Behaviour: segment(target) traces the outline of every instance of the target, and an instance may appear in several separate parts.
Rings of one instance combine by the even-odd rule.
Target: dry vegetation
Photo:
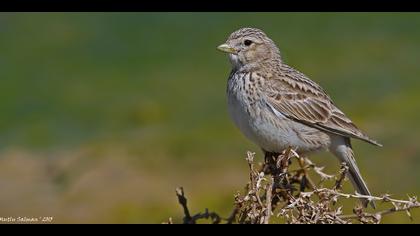
[[[343,163],[338,174],[330,175],[323,172],[323,168],[317,166],[306,158],[300,157],[293,149],[288,149],[279,154],[268,156],[258,169],[254,163],[254,153],[248,152],[246,160],[249,166],[249,181],[243,194],[237,193],[234,198],[234,207],[231,214],[225,218],[214,212],[210,212],[207,207],[203,213],[192,214],[188,208],[186,198],[182,187],[176,189],[176,194],[184,212],[183,223],[188,224],[200,223],[199,220],[207,220],[214,224],[224,223],[255,224],[264,224],[282,222],[293,224],[323,224],[380,223],[383,216],[397,212],[405,212],[411,218],[411,209],[420,207],[417,197],[408,197],[408,200],[400,200],[391,198],[388,194],[378,197],[361,195],[357,193],[352,194],[342,193],[342,186],[347,179],[346,174],[349,168]],[[386,209],[374,212],[368,212],[358,200],[355,206],[350,214],[345,213],[339,202],[345,199],[366,199],[387,205]],[[316,184],[310,177],[309,173],[318,175],[319,180]],[[297,160],[299,168],[291,169],[292,160]],[[332,183],[331,188],[323,187],[328,181]],[[166,223],[174,223],[170,217]]]

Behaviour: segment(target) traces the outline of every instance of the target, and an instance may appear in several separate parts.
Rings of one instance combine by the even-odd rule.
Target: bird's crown
[[[245,27],[247,28],[241,28],[235,31],[229,36],[228,40],[231,40],[246,37],[248,36],[257,37],[261,39],[263,38],[267,38],[267,36],[262,30],[255,28]]]

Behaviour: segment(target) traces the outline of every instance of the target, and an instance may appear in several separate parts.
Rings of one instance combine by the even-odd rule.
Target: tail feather
[[[332,143],[330,149],[335,156],[342,162],[346,163],[349,168],[348,174],[347,175],[355,189],[359,194],[371,196],[371,194],[365,182],[362,177],[358,167],[355,160],[350,141],[350,138],[337,136],[332,139]],[[361,199],[362,202],[365,207],[368,207],[369,201],[365,199]],[[370,202],[371,205],[375,210],[376,207],[374,202]]]

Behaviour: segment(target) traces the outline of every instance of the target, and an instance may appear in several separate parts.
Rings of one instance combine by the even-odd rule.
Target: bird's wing
[[[347,116],[334,105],[332,101],[322,88],[317,84],[309,79],[303,74],[290,67],[284,66],[279,74],[273,76],[269,79],[265,90],[266,94],[266,101],[270,108],[293,120],[324,131],[347,137],[357,138],[378,146],[382,145],[371,139],[359,129],[353,123]]]

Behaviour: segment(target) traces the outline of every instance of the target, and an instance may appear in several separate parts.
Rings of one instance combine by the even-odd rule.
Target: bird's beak
[[[217,49],[223,52],[235,54],[237,53],[236,49],[235,49],[227,44],[222,44],[218,46]]]

